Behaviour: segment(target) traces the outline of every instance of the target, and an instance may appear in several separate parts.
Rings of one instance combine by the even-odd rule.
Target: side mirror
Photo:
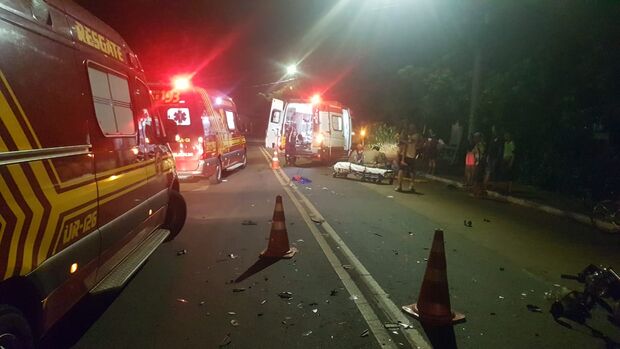
[[[174,120],[169,119],[165,119],[164,123],[164,127],[166,136],[166,141],[169,143],[173,143],[177,140],[175,139],[178,134],[178,126]]]

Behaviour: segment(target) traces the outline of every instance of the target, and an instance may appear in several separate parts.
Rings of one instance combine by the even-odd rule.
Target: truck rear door
[[[273,98],[269,116],[269,120],[266,132],[265,147],[269,148],[273,148],[277,146],[280,142],[280,138],[282,129],[282,125],[284,120],[284,100],[274,99]]]
[[[352,127],[352,123],[350,111],[349,109],[344,109],[342,110],[343,122],[343,127],[344,145],[344,149],[347,154],[350,149],[351,149],[351,141]]]

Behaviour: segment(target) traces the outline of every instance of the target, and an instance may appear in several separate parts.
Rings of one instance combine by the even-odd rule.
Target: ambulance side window
[[[342,116],[333,114],[331,116],[331,120],[332,130],[337,131],[342,131],[343,129],[343,121]]]
[[[96,116],[99,125],[105,136],[127,136],[135,134],[135,125],[132,111],[128,80],[123,77],[97,69],[89,65],[88,72],[91,90]]]
[[[228,128],[230,131],[234,131],[236,129],[235,120],[235,114],[231,111],[226,110],[225,113]]]
[[[138,121],[144,129],[145,134],[150,143],[156,143],[163,140],[164,138],[163,128],[157,114],[152,111],[152,101],[148,87],[140,80],[136,79],[136,87],[134,95],[135,114]]]

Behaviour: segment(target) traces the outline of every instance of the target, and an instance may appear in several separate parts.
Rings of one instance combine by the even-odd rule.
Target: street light
[[[287,75],[291,76],[297,74],[298,71],[297,68],[296,64],[292,64],[286,67],[286,71]]]

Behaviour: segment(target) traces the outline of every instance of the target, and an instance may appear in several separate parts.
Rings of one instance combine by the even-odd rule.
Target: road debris
[[[408,232],[409,237],[410,236],[413,236],[415,234],[412,232]]]
[[[248,226],[251,225],[257,225],[257,222],[256,222],[252,220],[245,220],[240,224]]]
[[[261,317],[265,314],[263,313],[258,313],[257,316],[259,317]]]
[[[309,336],[313,333],[313,332],[314,331],[310,330],[305,332],[301,335],[306,337]]]
[[[236,255],[232,253],[227,256],[231,259],[235,259],[238,258],[238,255]]]
[[[542,309],[536,305],[528,304],[526,306],[529,311],[533,312],[542,313]]]
[[[292,181],[296,182],[300,184],[306,184],[311,183],[313,182],[309,179],[298,175],[291,177]]]
[[[318,314],[318,309],[314,308],[316,309],[312,309],[312,312],[316,314],[317,312]]]
[[[302,243],[306,242],[302,239],[299,239],[295,242]]]
[[[383,237],[383,235],[376,233],[372,233],[375,235],[381,237]]]
[[[336,289],[334,289],[330,291],[330,296],[336,296],[338,292]]]
[[[265,299],[261,301],[260,304],[263,305],[268,301]]]
[[[400,325],[396,323],[385,323],[384,326],[386,329],[392,331],[392,330],[396,330],[400,329]]]
[[[394,197],[395,196],[389,195],[388,194],[387,198],[393,199]]]
[[[239,322],[237,320],[233,319],[230,322],[230,324],[234,327],[235,327],[239,326]]]
[[[245,288],[234,288],[233,291],[234,293],[243,292],[247,289]]]
[[[315,216],[311,215],[310,218],[314,223],[321,223],[325,222],[325,220],[321,218],[319,218]]]
[[[490,223],[491,221],[489,219],[485,218],[482,220],[487,223]]]
[[[181,303],[189,303],[189,301],[185,299],[181,298],[178,298],[177,301]]]
[[[187,254],[187,250],[186,249],[182,249],[182,250],[177,251],[177,256],[179,256]]]
[[[494,316],[497,314],[494,312],[490,312],[489,315]]]
[[[232,342],[231,337],[229,332],[224,338],[219,345],[220,349],[222,347],[228,346]]]
[[[204,301],[202,301],[198,304],[201,306],[205,305],[206,302]]]
[[[369,334],[369,329],[365,329],[360,335],[360,337],[367,337]]]
[[[226,179],[222,179],[222,182],[228,182],[228,180]]]
[[[467,227],[472,227],[473,225],[471,220],[467,221],[469,220],[464,220],[464,226]]]
[[[322,187],[322,190],[330,190],[326,187]]]
[[[499,299],[503,299],[506,297],[499,295],[501,296],[498,296]]]
[[[391,251],[395,254],[393,255],[398,255],[399,254],[397,250],[394,249],[394,250]]]
[[[504,267],[500,267],[499,269],[500,271],[504,271],[506,269]]]
[[[358,300],[358,296],[354,295],[351,295],[349,298],[349,300]]]
[[[352,269],[352,266],[347,264],[343,264],[342,266],[343,268],[349,270],[347,269]]]
[[[292,292],[285,291],[287,292],[282,292],[278,294],[279,297],[283,299],[292,299],[293,295]]]

